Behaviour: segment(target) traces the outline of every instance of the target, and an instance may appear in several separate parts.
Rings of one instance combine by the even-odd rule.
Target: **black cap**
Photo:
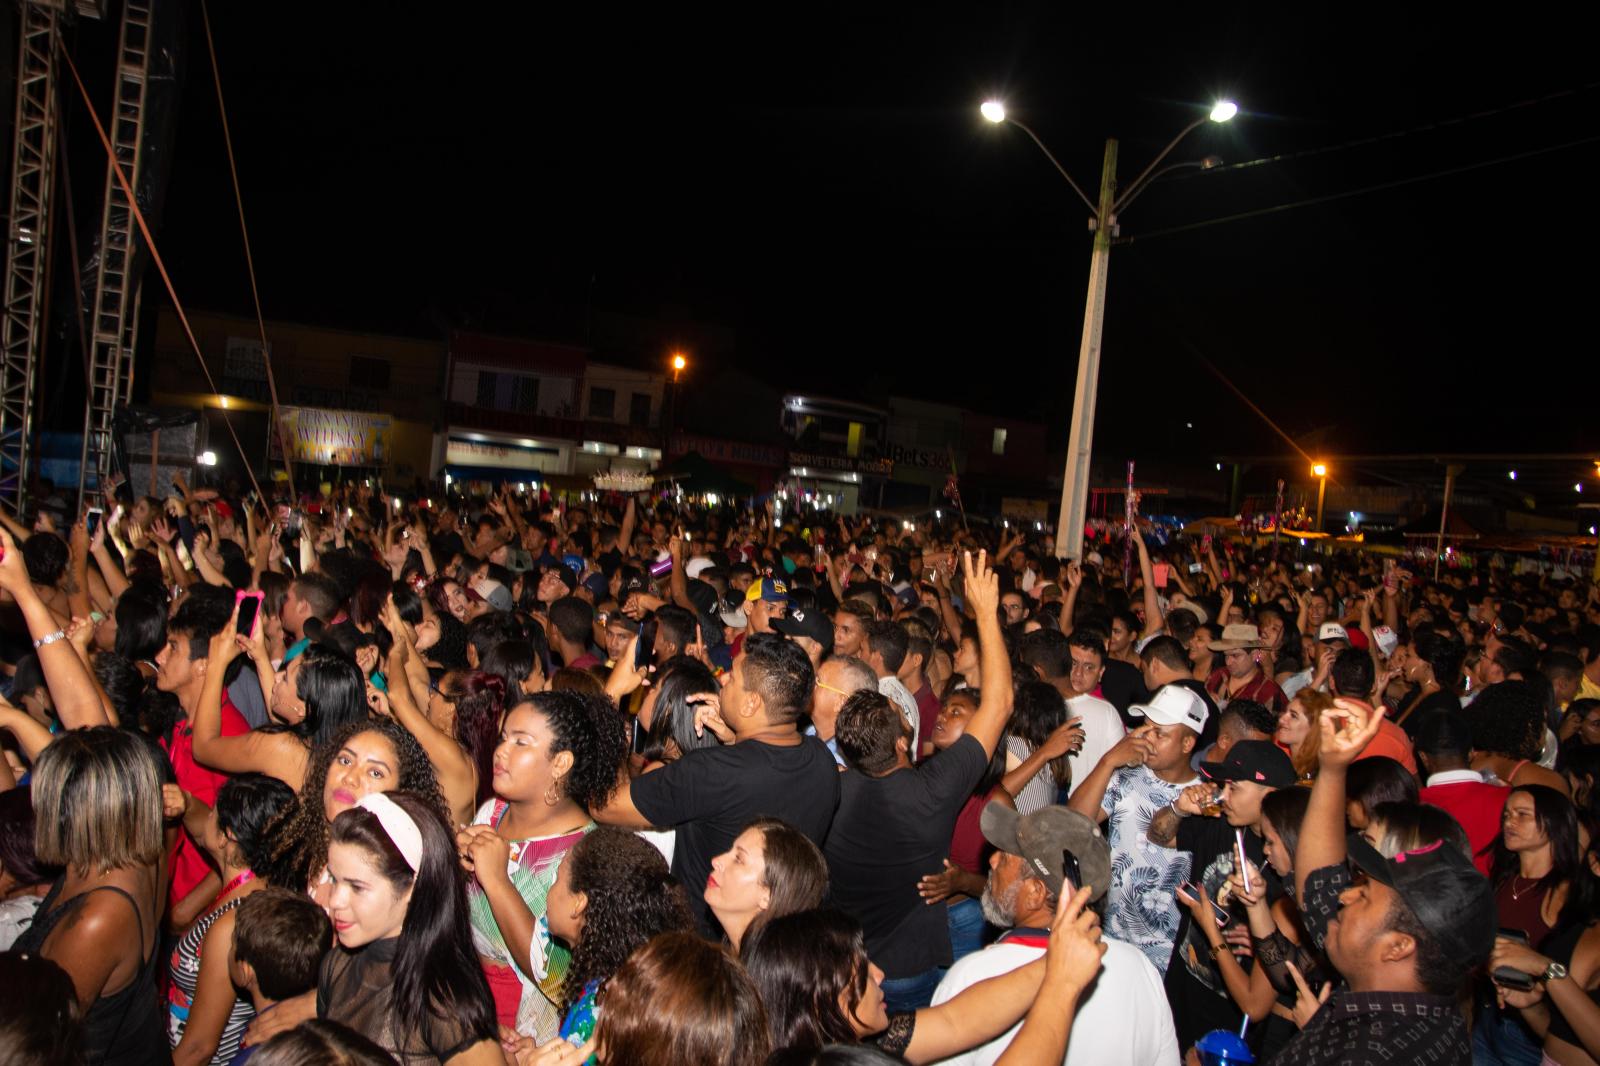
[[[686,582],[686,596],[694,606],[696,613],[702,615],[710,615],[716,612],[718,604],[718,597],[715,589],[705,581],[696,579]]]
[[[1209,779],[1219,781],[1245,781],[1273,788],[1282,788],[1294,785],[1299,780],[1290,758],[1273,741],[1237,741],[1221,762],[1202,764],[1202,771]]]
[[[1387,860],[1361,836],[1352,833],[1346,841],[1350,862],[1373,879],[1395,890],[1416,917],[1419,923],[1451,960],[1459,963],[1463,975],[1481,965],[1491,953],[1497,926],[1497,912],[1492,885],[1464,854],[1442,841],[1399,853]]]
[[[784,617],[771,619],[769,623],[774,630],[791,638],[806,637],[818,643],[825,654],[830,654],[833,646],[833,628],[831,620],[818,608],[803,609],[791,607]]]

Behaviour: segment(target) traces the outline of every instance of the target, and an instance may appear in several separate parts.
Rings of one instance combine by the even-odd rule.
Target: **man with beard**
[[[1045,954],[1059,896],[1080,887],[1064,869],[1065,854],[1072,855],[1076,878],[1091,888],[1094,900],[1103,898],[1111,878],[1109,846],[1097,826],[1087,817],[1061,806],[1046,807],[1024,816],[993,802],[985,808],[980,821],[984,836],[995,848],[981,902],[986,919],[1005,930],[996,943],[957,961],[941,981],[932,1001],[935,1006],[949,1001],[973,984],[1020,967]],[[1138,949],[1107,937],[1102,971],[1077,1005],[1067,1045],[1066,1066],[1113,1063],[1135,1066],[1166,1066],[1178,1062],[1179,1051],[1172,1020],[1163,996],[1159,974]],[[1003,1055],[1020,1026],[990,1042],[944,1061],[947,1066],[989,1066]]]

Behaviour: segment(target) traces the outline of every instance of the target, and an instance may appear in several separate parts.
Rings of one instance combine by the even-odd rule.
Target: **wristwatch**
[[[1568,968],[1564,965],[1558,962],[1551,962],[1546,968],[1541,976],[1541,980],[1547,983],[1551,981],[1563,979],[1568,976]]]

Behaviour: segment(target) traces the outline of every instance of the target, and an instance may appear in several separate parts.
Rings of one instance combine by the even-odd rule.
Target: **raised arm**
[[[1306,879],[1312,872],[1342,863],[1346,857],[1345,831],[1346,775],[1348,768],[1378,732],[1384,710],[1369,711],[1361,705],[1337,698],[1333,707],[1322,711],[1319,722],[1320,738],[1319,765],[1294,857],[1296,899],[1305,900]]]
[[[1059,611],[1059,628],[1064,635],[1071,635],[1074,626],[1075,608],[1083,580],[1082,569],[1076,560],[1068,560],[1065,567],[1067,590]]]
[[[985,554],[981,549],[975,561],[970,553],[963,553],[963,571],[966,594],[976,610],[979,635],[982,687],[979,707],[965,731],[981,743],[986,756],[992,756],[1012,712],[1013,694],[1011,667],[998,619],[999,591],[998,576],[988,564]]]
[[[414,735],[425,752],[437,775],[441,790],[453,811],[470,810],[475,797],[476,783],[474,767],[455,738],[439,729],[413,702],[408,684],[390,684],[386,699],[394,719]],[[396,641],[391,647],[388,663],[391,678],[404,678],[405,652],[403,642]]]
[[[1155,585],[1152,565],[1147,548],[1136,526],[1130,530],[1128,535],[1134,538],[1143,586],[1143,601],[1145,609],[1145,617],[1143,637],[1149,637],[1161,632],[1164,626],[1164,622]]]
[[[81,518],[73,524],[69,537],[69,567],[64,589],[67,595],[70,610],[73,617],[88,618],[92,611],[88,573],[89,540],[85,518]]]
[[[65,630],[34,589],[16,542],[4,531],[0,531],[0,587],[11,594],[21,611],[38,654],[38,658],[58,716],[63,726],[70,729],[113,723],[108,716],[86,667],[67,641]]]

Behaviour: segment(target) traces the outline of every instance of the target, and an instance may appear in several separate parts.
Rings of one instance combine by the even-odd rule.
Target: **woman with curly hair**
[[[1490,782],[1514,786],[1545,785],[1567,796],[1569,785],[1562,775],[1539,765],[1546,731],[1543,697],[1531,682],[1508,680],[1491,686],[1462,711],[1471,730],[1473,751],[1471,768],[1484,774]]]
[[[448,817],[448,811],[428,756],[414,736],[399,723],[383,717],[348,724],[313,753],[294,815],[279,838],[272,857],[274,864],[283,864],[294,873],[288,883],[307,884],[318,903],[325,903],[328,829],[333,819],[369,793],[403,790],[430,800]]]
[[[682,890],[658,850],[629,830],[603,825],[578,842],[561,865],[547,898],[547,923],[552,936],[569,944],[573,954],[563,987],[561,1037],[580,1046],[594,1034],[605,984],[634,952],[658,934],[677,931],[693,932],[694,926]]]
[[[627,750],[628,723],[608,698],[569,691],[535,693],[507,711],[492,763],[493,799],[481,806],[473,823],[457,838],[464,862],[476,877],[468,897],[473,937],[495,999],[499,1022],[544,1044],[558,1033],[564,981],[572,957],[565,948],[550,944],[546,915],[547,898],[565,856],[595,826],[588,813],[611,797]]]

